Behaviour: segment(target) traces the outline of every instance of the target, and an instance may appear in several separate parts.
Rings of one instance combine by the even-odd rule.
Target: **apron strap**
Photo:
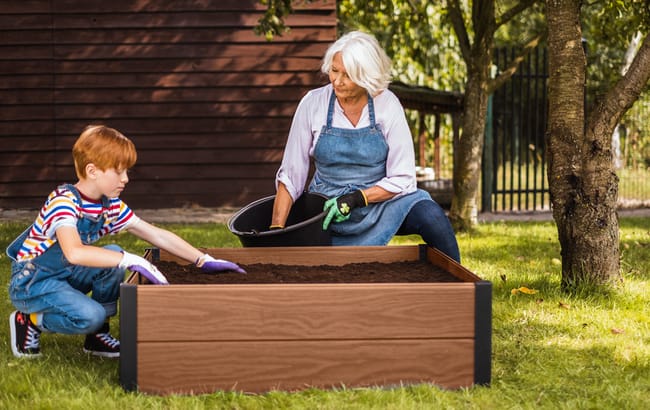
[[[334,104],[336,97],[333,89],[329,100],[327,116],[326,125],[327,130],[332,128],[332,124],[334,109]],[[374,104],[372,96],[368,92],[368,109],[369,113],[370,127],[374,129],[376,128],[376,121],[374,108]]]

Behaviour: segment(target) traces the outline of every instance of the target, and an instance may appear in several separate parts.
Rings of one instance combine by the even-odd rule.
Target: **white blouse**
[[[326,124],[329,99],[332,92],[332,84],[309,91],[300,101],[293,118],[281,165],[276,175],[276,190],[279,182],[284,184],[294,201],[299,197],[304,190],[309,171],[310,162],[322,128]],[[377,183],[379,187],[401,196],[415,191],[417,187],[415,171],[415,157],[412,136],[401,104],[395,94],[388,89],[373,98],[375,119],[385,138],[389,148],[386,166],[386,176]],[[367,104],[364,108],[356,127],[347,119],[339,103],[335,101],[332,127],[352,129],[368,127],[370,122]]]

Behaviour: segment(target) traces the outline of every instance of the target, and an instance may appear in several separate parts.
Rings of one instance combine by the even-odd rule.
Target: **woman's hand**
[[[337,223],[342,222],[350,218],[351,211],[358,207],[363,207],[368,205],[368,201],[366,196],[362,190],[358,190],[351,193],[327,200],[324,205],[324,211],[328,212],[323,222],[323,230],[327,230],[332,220]]]

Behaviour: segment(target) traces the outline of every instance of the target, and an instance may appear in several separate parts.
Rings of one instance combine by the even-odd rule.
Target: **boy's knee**
[[[79,312],[79,316],[74,321],[77,328],[77,333],[84,334],[92,333],[98,330],[102,326],[106,319],[106,311],[101,304],[95,303],[97,304],[89,304],[84,310]]]

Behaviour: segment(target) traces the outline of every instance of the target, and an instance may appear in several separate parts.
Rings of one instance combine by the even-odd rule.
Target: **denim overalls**
[[[388,148],[384,135],[376,123],[373,99],[368,95],[369,126],[361,129],[347,129],[331,127],[334,111],[335,93],[332,92],[329,102],[326,125],[323,126],[313,154],[316,169],[308,191],[320,193],[329,197],[339,196],[356,190],[369,188],[386,176],[386,164]],[[425,191],[419,189],[413,193],[386,201],[354,209],[349,219],[343,222],[330,224],[333,245],[385,245],[396,234],[409,211],[418,202],[425,200],[432,201],[430,195]]]
[[[17,254],[28,234],[31,226],[7,247],[7,254],[12,260],[12,274],[9,286],[9,296],[14,306],[23,313],[43,313],[41,330],[67,334],[89,334],[99,329],[108,317],[116,314],[120,283],[123,282],[125,270],[117,268],[95,268],[70,264],[64,256],[59,243],[55,243],[41,255],[30,260],[16,261]],[[96,220],[81,216],[77,223],[77,229],[83,243],[87,245],[96,242],[100,237],[99,233],[106,219],[104,214]],[[71,185],[64,185],[73,193],[81,205],[81,198],[76,188]],[[121,251],[120,246],[109,245],[104,248]],[[108,199],[103,197],[103,209],[108,210]],[[91,291],[91,297],[86,296]]]

